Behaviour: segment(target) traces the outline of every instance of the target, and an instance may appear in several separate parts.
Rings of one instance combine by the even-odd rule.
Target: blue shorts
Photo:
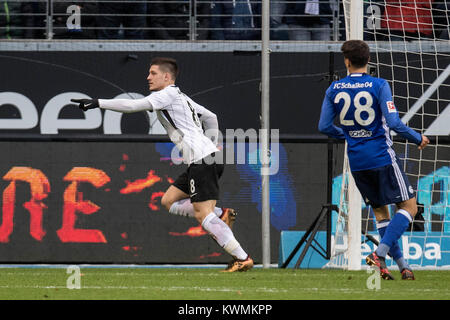
[[[352,172],[356,185],[362,196],[366,204],[376,208],[405,201],[414,197],[414,191],[409,182],[407,177],[397,162],[393,164],[387,165],[383,167],[372,169]]]

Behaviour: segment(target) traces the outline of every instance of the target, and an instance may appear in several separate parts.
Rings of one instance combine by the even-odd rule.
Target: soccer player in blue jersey
[[[381,237],[380,243],[376,250],[366,257],[366,264],[379,267],[381,278],[389,280],[394,279],[386,266],[385,257],[389,253],[397,263],[402,274],[402,279],[409,279],[414,280],[414,275],[411,269],[404,259],[398,243],[399,239],[406,230],[417,212],[417,205],[413,190],[399,163],[392,146],[390,130],[394,131],[406,139],[418,145],[420,151],[429,143],[429,139],[413,130],[401,122],[393,100],[390,87],[386,80],[373,77],[367,74],[367,67],[370,57],[370,51],[368,45],[362,40],[350,40],[343,43],[341,48],[348,73],[347,77],[332,83],[326,92],[322,107],[319,123],[319,130],[329,136],[339,139],[346,139],[348,157],[351,171],[357,186],[367,205],[371,205],[377,222],[377,228]],[[389,204],[396,204],[396,212],[391,221],[389,210]],[[334,125],[334,119],[338,114],[340,127]]]

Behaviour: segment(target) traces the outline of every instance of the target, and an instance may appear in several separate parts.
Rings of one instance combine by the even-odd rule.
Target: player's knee
[[[414,202],[414,205],[412,206],[407,210],[410,214],[413,219],[417,213],[418,209],[417,211],[417,206]]]
[[[210,213],[203,210],[194,210],[194,218],[201,224],[205,218],[205,217]]]
[[[203,221],[205,217],[204,214],[200,213],[202,212],[195,211],[194,214],[194,218],[201,224]]]
[[[410,214],[412,218],[414,218],[418,211],[416,202],[415,198],[413,198],[399,204],[398,205],[398,209],[402,209],[406,211]]]
[[[170,210],[171,205],[172,207],[173,202],[169,197],[163,196],[161,199],[161,205],[167,209],[168,210]]]

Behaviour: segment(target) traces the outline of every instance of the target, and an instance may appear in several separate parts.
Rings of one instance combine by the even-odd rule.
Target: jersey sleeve
[[[149,96],[146,97],[146,98],[152,106],[152,110],[161,110],[172,104],[172,103],[175,98],[174,89],[171,87],[166,87],[166,88],[159,91],[152,92]]]
[[[187,98],[193,107],[201,122],[205,133],[213,142],[217,146],[219,135],[219,129],[217,115],[189,98]]]
[[[418,145],[420,145],[422,138],[421,134],[410,128],[403,123],[400,118],[397,110],[393,101],[390,86],[385,80],[382,86],[381,86],[379,94],[378,93],[380,107],[384,117],[385,117],[388,127],[400,135],[404,138]]]
[[[98,99],[100,108],[125,113],[130,113],[142,111],[147,110],[152,110],[152,106],[146,98],[139,99]]]
[[[338,139],[346,139],[342,128],[338,127],[334,125],[334,120],[336,116],[336,111],[333,103],[330,97],[330,93],[329,88],[325,95],[322,105],[318,128],[319,131],[331,137]]]

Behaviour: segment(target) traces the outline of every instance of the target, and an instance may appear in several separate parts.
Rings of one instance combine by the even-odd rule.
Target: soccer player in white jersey
[[[219,198],[219,180],[222,174],[224,166],[213,161],[215,152],[220,150],[216,147],[218,135],[218,124],[216,115],[202,106],[196,103],[182,92],[174,83],[178,74],[177,62],[171,58],[159,57],[152,60],[147,79],[151,93],[146,97],[139,99],[71,99],[84,111],[94,108],[101,108],[125,113],[129,113],[147,110],[155,111],[159,120],[166,130],[171,140],[182,153],[184,162],[188,164],[188,168],[166,191],[161,201],[170,213],[195,217],[218,244],[234,258],[224,272],[246,271],[253,267],[253,261],[235,238],[231,228],[235,218],[235,210],[217,208],[216,203]],[[212,132],[210,139],[205,135],[205,131]]]
[[[323,101],[319,125],[319,130],[327,135],[340,139],[347,139],[349,164],[356,184],[366,203],[371,205],[377,221],[377,228],[382,238],[380,244],[374,252],[366,257],[366,264],[377,266],[383,279],[392,280],[393,278],[386,266],[385,257],[389,252],[398,265],[402,275],[402,279],[413,280],[414,276],[411,269],[404,259],[398,243],[399,239],[406,230],[417,212],[416,200],[413,189],[401,167],[392,146],[390,130],[393,130],[406,139],[416,144],[420,150],[426,147],[429,142],[428,138],[403,124],[393,101],[390,87],[386,80],[373,77],[367,74],[367,67],[370,57],[369,47],[363,40],[347,40],[341,48],[349,75],[343,79],[333,82],[328,89]],[[390,219],[389,205],[396,203],[396,214]],[[339,113],[340,127],[335,126],[333,122]]]

